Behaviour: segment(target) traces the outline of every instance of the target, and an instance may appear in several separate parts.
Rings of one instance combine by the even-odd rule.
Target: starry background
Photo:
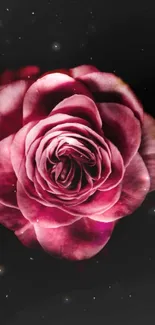
[[[22,246],[12,233],[0,226],[0,325],[46,324],[61,325],[80,324],[99,322],[107,325],[116,324],[122,325],[155,324],[155,313],[154,309],[155,291],[155,208],[154,193],[151,193],[146,199],[141,207],[131,216],[127,217],[118,224],[106,248],[95,257],[87,261],[72,263],[55,259],[42,252],[30,250]],[[155,34],[154,1],[148,0],[142,2],[138,0],[132,1],[62,0],[23,1],[19,0],[1,0],[0,5],[0,71],[9,68],[17,68],[24,65],[32,64],[39,65],[43,69],[47,70],[65,67],[71,67],[82,64],[92,64],[104,71],[114,72],[128,82],[142,102],[146,111],[155,116],[154,99],[155,77]]]

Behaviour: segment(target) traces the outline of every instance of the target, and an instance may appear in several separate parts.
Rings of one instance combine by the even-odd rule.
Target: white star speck
[[[3,276],[5,272],[5,267],[2,265],[0,265],[0,276]]]
[[[53,44],[52,42],[51,48],[52,50],[57,52],[58,51],[61,49],[61,44],[58,42],[54,42]]]
[[[67,296],[65,297],[64,298],[64,302],[65,304],[69,304],[71,302],[71,298]]]

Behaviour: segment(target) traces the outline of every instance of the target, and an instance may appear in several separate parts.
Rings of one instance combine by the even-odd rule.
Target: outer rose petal
[[[0,141],[0,202],[3,203],[8,206],[13,207],[17,207],[16,192],[16,183],[17,179],[14,171],[12,165],[10,158],[10,149],[14,136],[15,135],[10,135],[10,136]]]
[[[88,120],[93,126],[94,129],[102,129],[102,121],[97,107],[94,102],[89,97],[82,95],[74,95],[60,102],[53,110],[50,114],[49,116],[55,114],[53,113],[57,113],[70,114],[68,115],[79,117]]]
[[[58,69],[50,70],[47,72],[43,73],[40,77],[41,78],[49,74],[55,73],[59,73],[64,74],[71,76],[71,75],[68,69],[62,68],[63,69]]]
[[[149,115],[145,113],[144,116],[144,120],[142,130],[142,138],[140,150],[139,150],[142,157],[147,167],[150,177],[151,184],[150,185],[150,190],[148,191],[154,191],[155,189],[155,119]]]
[[[0,86],[3,85],[5,85],[15,80],[15,72],[10,70],[5,70],[0,76]]]
[[[27,224],[23,227],[15,232],[15,234],[25,247],[26,246],[32,248],[36,248],[40,247],[40,243],[39,245],[36,235],[35,230],[33,225],[27,221]]]
[[[25,157],[25,140],[27,135],[31,129],[31,128],[37,123],[33,121],[24,126],[24,127],[17,132],[12,143],[11,148],[11,161],[17,178],[20,182],[21,183],[25,185],[25,183],[27,188],[29,193],[30,191],[35,198],[37,196],[36,191],[35,191],[33,182],[30,181],[28,177],[26,172]]]
[[[21,176],[22,178],[21,172],[21,168],[23,160],[25,163],[25,142],[27,135],[36,123],[34,122],[30,122],[18,131],[15,136],[12,142],[10,153],[11,157],[12,164],[16,175],[19,179],[19,181]]]
[[[46,117],[59,102],[65,98],[69,97],[75,94],[82,94],[92,98],[92,96],[88,89],[82,84],[65,74],[57,73],[49,74],[39,79],[31,86],[26,95],[24,101],[23,109],[23,113],[24,125],[30,121]]]
[[[109,73],[99,72],[94,72],[86,74],[75,77],[78,78],[76,79],[83,82],[93,94],[95,98],[95,102],[113,102],[120,103],[130,108],[138,119],[142,122],[143,122],[143,109],[141,104],[133,92],[127,84],[125,83],[119,78],[113,74]]]
[[[136,155],[128,166],[125,173],[122,186],[122,192],[119,200],[115,205],[105,212],[104,212],[102,216],[100,214],[100,220],[105,222],[109,222],[114,221],[132,213],[141,205],[145,198],[149,190],[150,186],[150,178],[146,167],[140,155],[137,153]]]
[[[139,121],[135,117],[132,111],[127,107],[123,105],[114,103],[99,103],[98,106],[102,120],[103,124],[103,130],[105,135],[108,139],[112,141],[119,150],[123,158],[125,166],[127,166],[139,148],[141,140],[141,129]]]
[[[10,83],[11,82],[21,79],[30,79],[35,78],[39,75],[40,71],[40,68],[36,66],[25,66],[27,67],[20,68],[20,69],[16,71],[10,70],[5,70],[0,76],[0,85],[5,85]]]
[[[20,229],[26,225],[28,221],[25,219],[19,209],[9,207],[4,205],[0,203],[0,223],[7,228],[11,230],[15,231]]]
[[[19,79],[35,79],[39,76],[40,72],[40,68],[37,66],[27,66],[25,67],[24,67],[18,70],[16,74],[16,78]]]
[[[65,258],[72,260],[79,260],[88,259],[97,254],[106,244],[110,238],[114,227],[114,223],[103,223],[94,221],[87,218],[83,218],[76,222],[71,225],[63,227],[60,227],[56,229],[48,229],[42,228],[37,225],[34,226],[35,228],[37,238],[40,244],[44,250],[53,255],[56,255],[60,257]]]
[[[69,70],[70,74],[73,78],[77,78],[93,72],[99,72],[99,71],[96,67],[89,65],[83,65],[70,69]]]
[[[9,84],[0,89],[0,140],[4,138],[13,133],[17,132],[22,126],[22,105],[24,96],[30,84],[30,81],[29,81],[19,80],[21,81],[16,81]]]
[[[42,227],[49,228],[53,227],[54,228],[61,226],[65,226],[70,224],[81,218],[81,216],[77,216],[77,217],[66,212],[61,210],[61,209],[53,207],[48,207],[44,205],[41,204],[28,196],[19,182],[17,182],[17,198],[19,207],[25,218],[29,220],[32,224],[33,223],[39,222],[37,223]]]

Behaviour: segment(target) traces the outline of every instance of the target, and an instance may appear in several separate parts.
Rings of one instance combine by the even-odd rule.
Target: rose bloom
[[[110,73],[105,73],[92,66],[83,65],[67,70],[57,70],[41,75],[39,68],[34,66],[29,66],[16,71],[5,71],[0,77],[0,223],[14,232],[17,237],[25,246],[32,247],[39,246],[52,255],[73,260],[87,259],[98,253],[107,243],[119,219],[132,213],[139,207],[149,192],[155,189],[155,122],[153,118],[144,112],[142,106],[130,88],[121,79]]]

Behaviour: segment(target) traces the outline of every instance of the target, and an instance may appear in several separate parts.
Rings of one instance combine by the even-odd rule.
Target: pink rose
[[[0,80],[0,212],[0,222],[5,226],[14,231],[16,235],[24,245],[31,246],[37,244],[50,254],[74,260],[86,259],[95,255],[105,246],[111,235],[117,220],[131,213],[141,205],[148,192],[155,189],[155,122],[153,118],[143,112],[142,106],[130,88],[120,79],[113,74],[101,72],[94,67],[86,65],[67,70],[61,70],[49,72],[44,76],[40,76],[39,67],[26,67],[17,72],[9,71],[2,73]]]

